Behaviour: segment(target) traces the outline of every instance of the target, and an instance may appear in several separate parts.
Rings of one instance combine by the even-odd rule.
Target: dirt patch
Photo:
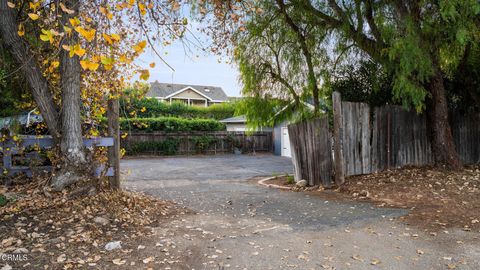
[[[30,184],[15,187],[8,189],[0,188],[0,193],[9,199],[7,204],[0,209],[0,253],[10,256],[15,259],[2,260],[0,264],[8,264],[14,268],[21,267],[27,269],[68,269],[92,267],[99,269],[114,268],[125,264],[127,260],[145,266],[155,263],[155,258],[135,257],[140,255],[132,251],[137,249],[137,243],[144,242],[153,231],[153,227],[156,227],[188,212],[171,203],[136,193],[124,191],[112,192],[103,192],[93,195],[75,198],[71,198],[67,192],[61,193],[45,193],[43,189]],[[121,241],[122,248],[110,251],[105,250],[105,244],[112,241]]]
[[[467,231],[472,230],[480,230],[480,167],[468,167],[460,171],[455,172],[438,170],[431,168],[408,168],[386,171],[381,173],[349,177],[340,192],[348,194],[356,200],[371,201],[378,203],[382,206],[391,206],[411,209],[410,213],[402,218],[406,223],[423,227],[427,229],[439,229],[451,227],[460,227]]]

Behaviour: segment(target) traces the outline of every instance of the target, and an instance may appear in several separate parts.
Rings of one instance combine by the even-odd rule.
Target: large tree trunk
[[[15,17],[14,10],[7,6],[7,0],[0,0],[0,31],[3,41],[20,67],[31,89],[31,92],[50,133],[57,142],[60,137],[60,133],[58,119],[58,112],[49,89],[48,83],[35,59],[30,47],[17,33],[18,27]]]
[[[81,104],[80,94],[81,78],[81,69],[79,57],[75,55],[71,58],[67,50],[61,50],[60,57],[60,67],[62,98],[62,111],[61,115],[62,125],[62,136],[60,148],[62,153],[63,163],[62,170],[52,179],[52,185],[56,190],[60,190],[69,185],[81,180],[88,170],[83,143],[82,134],[80,106]],[[68,25],[68,19],[72,18],[78,14],[80,0],[65,0],[64,3],[67,8],[76,11],[72,14],[63,13],[62,18],[63,25]],[[79,40],[78,33],[74,31],[69,35],[65,36],[60,46],[65,45],[73,45],[78,44]]]
[[[427,113],[432,142],[432,148],[435,160],[435,166],[444,167],[451,169],[461,169],[461,162],[455,146],[448,118],[448,109],[444,81],[441,70],[437,67],[436,67],[434,75],[426,86],[432,97],[427,102]]]

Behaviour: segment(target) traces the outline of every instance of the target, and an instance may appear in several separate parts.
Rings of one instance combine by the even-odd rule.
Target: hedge
[[[125,146],[125,150],[127,155],[135,155],[144,153],[148,153],[166,155],[175,155],[178,150],[178,145],[181,139],[175,138],[167,138],[166,140],[157,142],[138,142],[131,144]]]
[[[211,146],[219,140],[216,137],[207,135],[197,136],[199,137],[184,138],[168,137],[162,141],[131,142],[126,144],[125,147],[126,155],[135,155],[149,153],[147,154],[162,155],[177,155],[179,145],[182,141],[189,140],[194,146],[196,153],[204,153]]]
[[[134,131],[153,132],[157,131],[172,132],[205,131],[221,131],[225,130],[225,125],[217,120],[207,119],[187,119],[172,117],[160,117],[158,118],[133,118],[129,119],[121,118],[120,121],[120,129],[123,131]]]
[[[129,114],[136,115],[137,118],[146,118],[167,117],[165,116],[174,117],[187,118],[191,119],[194,118],[213,119],[220,120],[234,116],[235,106],[233,103],[229,103],[215,104],[208,107],[190,106],[180,103],[175,102],[171,104],[165,103],[153,98],[138,99],[132,98],[127,100],[121,100],[121,107]]]

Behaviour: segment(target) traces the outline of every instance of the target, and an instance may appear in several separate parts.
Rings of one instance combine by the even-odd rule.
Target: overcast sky
[[[159,59],[151,50],[147,50],[136,62],[146,68],[152,62],[156,63],[156,67],[150,70],[150,82],[157,80],[163,83],[196,84],[201,85],[218,86],[222,87],[228,96],[240,96],[240,87],[238,81],[238,72],[236,67],[232,65],[224,63],[219,63],[219,58],[213,55],[209,55],[199,50],[195,50],[186,54],[182,42],[176,41],[170,46],[163,48],[157,48],[162,54],[167,63],[175,69],[174,71],[164,64]],[[198,39],[203,40],[207,38],[205,35],[195,30],[195,34]]]

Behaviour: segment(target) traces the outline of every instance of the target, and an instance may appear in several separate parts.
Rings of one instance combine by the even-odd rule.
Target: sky
[[[238,81],[239,74],[237,68],[233,65],[225,63],[219,63],[219,59],[217,56],[203,52],[199,50],[195,50],[186,54],[183,44],[179,41],[175,41],[172,45],[164,48],[156,48],[166,61],[175,71],[173,71],[166,65],[149,49],[137,60],[137,63],[144,67],[148,67],[149,63],[156,62],[154,69],[150,68],[150,77],[149,82],[158,81],[164,83],[191,84],[213,86],[221,86],[228,96],[241,96],[240,92],[241,88]],[[207,38],[206,35],[199,32],[195,32],[196,37],[202,40]]]

